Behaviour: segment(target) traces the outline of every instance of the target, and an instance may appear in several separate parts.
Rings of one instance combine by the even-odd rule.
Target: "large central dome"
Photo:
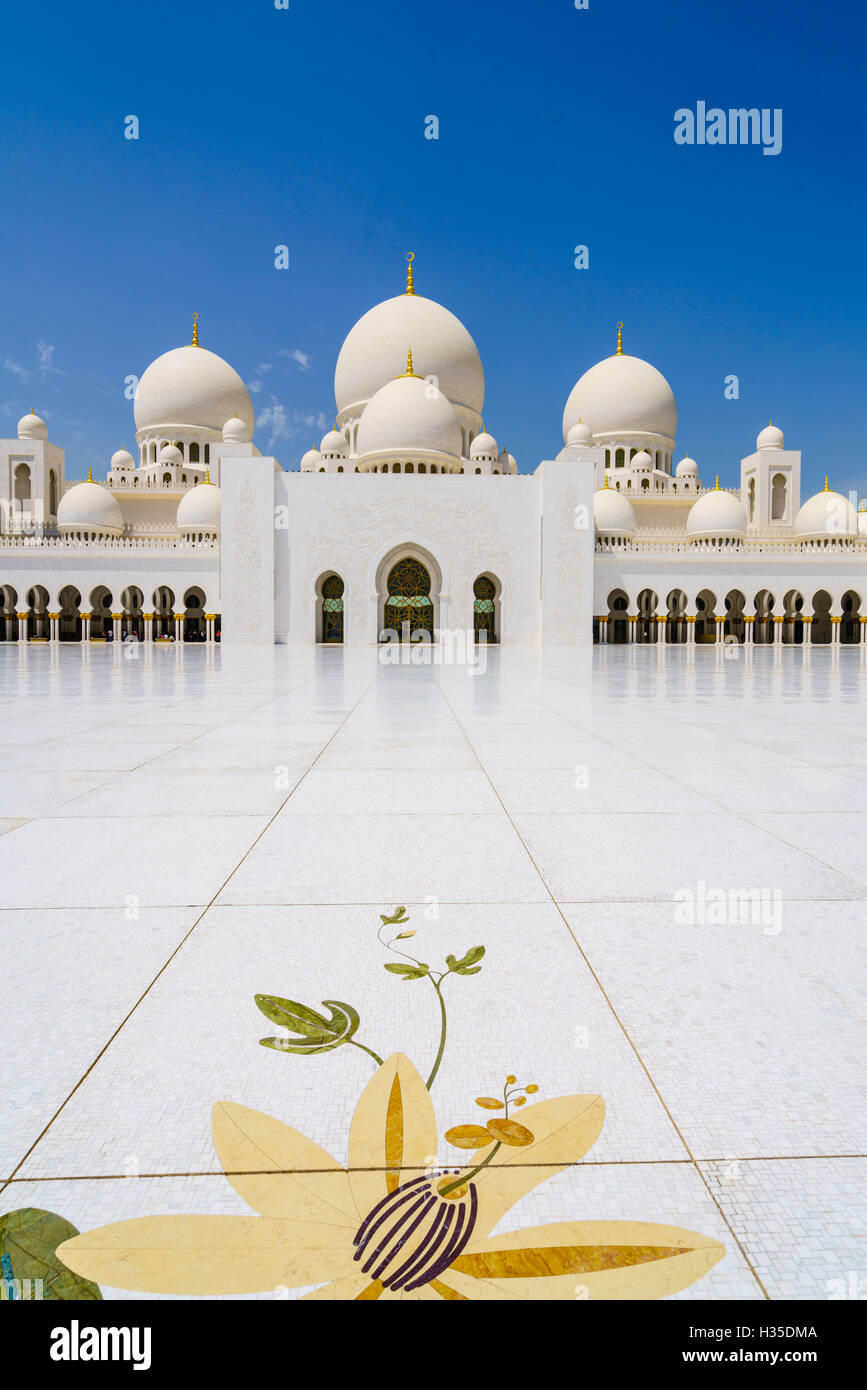
[[[167,352],[156,359],[144,372],[139,382],[134,401],[136,430],[158,429],[163,426],[180,425],[221,431],[225,422],[236,414],[252,430],[254,426],[254,411],[246,386],[235,370],[219,356],[197,345],[188,345]]]
[[[406,360],[407,349],[411,349],[416,372],[423,377],[436,377],[440,391],[453,404],[481,414],[484,398],[484,374],[478,350],[469,332],[453,314],[438,303],[413,293],[406,293],[379,304],[365,314],[352,328],[341,349],[335,371],[335,394],[338,413],[357,413],[395,374],[395,366]]]

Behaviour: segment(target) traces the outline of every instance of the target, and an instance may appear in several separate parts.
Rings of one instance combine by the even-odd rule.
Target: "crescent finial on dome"
[[[415,295],[413,264],[415,257],[415,252],[408,252],[406,256],[407,264],[407,282],[405,294],[409,295]]]
[[[199,316],[196,312],[193,317],[193,322],[192,345],[199,346],[199,341],[197,321]]]
[[[623,337],[622,332],[623,328],[623,324],[621,321],[618,326],[617,344],[616,355],[623,355]]]

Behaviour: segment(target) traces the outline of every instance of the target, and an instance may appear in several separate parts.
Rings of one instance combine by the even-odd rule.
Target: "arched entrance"
[[[68,585],[59,593],[60,614],[58,636],[60,641],[82,641],[82,622],[80,613],[81,595],[77,588],[73,585]]]
[[[413,640],[415,633],[424,634],[427,640],[432,640],[434,633],[434,611],[431,596],[432,581],[429,571],[421,561],[411,555],[398,561],[390,569],[386,582],[387,595],[384,603],[383,627],[384,633],[394,634],[391,640]]]
[[[473,586],[474,600],[474,642],[485,641],[490,644],[499,642],[499,629],[497,609],[498,605],[497,586],[494,580],[487,575],[480,575],[475,581]]]
[[[840,638],[841,644],[856,644],[860,642],[861,621],[860,616],[860,595],[851,590],[844,594],[841,603],[842,615],[840,625]]]
[[[320,620],[320,639],[322,643],[341,644],[344,640],[344,615],[345,611],[344,600],[345,584],[338,574],[331,574],[322,581],[320,592],[321,613]]]

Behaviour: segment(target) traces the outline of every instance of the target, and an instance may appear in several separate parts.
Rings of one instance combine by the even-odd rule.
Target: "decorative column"
[[[123,613],[112,612],[112,628],[113,642],[120,643],[122,639],[122,630],[121,628]]]
[[[695,623],[696,619],[694,615],[684,615],[684,620],[686,624],[686,645],[689,647],[695,647]]]
[[[774,646],[780,648],[783,644],[783,632],[784,618],[780,616],[773,617],[774,629]]]
[[[92,612],[81,612],[82,632],[82,642],[87,643],[90,639],[90,628]]]
[[[29,640],[28,622],[29,612],[18,612],[17,616],[18,620],[18,641],[25,643]]]
[[[638,620],[637,615],[630,615],[628,618],[628,640],[629,644],[634,645],[637,639],[637,624]]]
[[[666,616],[658,616],[656,620],[657,624],[657,632],[656,639],[658,644],[662,646],[666,645]]]
[[[216,615],[212,613],[205,613],[206,629],[206,644],[213,645],[215,641],[215,627]]]
[[[754,645],[754,628],[755,620],[754,616],[744,615],[745,629],[745,645],[750,646]]]
[[[830,616],[831,628],[831,644],[833,648],[840,648],[841,629],[840,627],[841,621],[841,616]]]
[[[184,643],[184,624],[185,612],[175,612],[173,616],[174,618],[174,633],[176,642],[180,643]]]
[[[725,616],[716,615],[715,618],[716,627],[715,632],[715,641],[717,645],[723,645],[725,638],[724,628]]]
[[[812,645],[812,616],[802,616],[803,628],[803,646],[807,647]]]
[[[143,612],[144,634],[144,643],[152,643],[153,639],[153,628],[154,616],[153,612]]]
[[[59,627],[60,613],[48,613],[50,627],[49,638],[52,643],[59,642]]]

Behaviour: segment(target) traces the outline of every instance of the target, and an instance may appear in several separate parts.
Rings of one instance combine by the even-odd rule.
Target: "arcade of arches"
[[[104,585],[96,585],[86,596],[74,585],[68,584],[58,593],[56,605],[52,605],[47,587],[38,583],[20,594],[12,584],[0,584],[0,642],[110,642],[115,641],[211,643],[220,641],[220,614],[209,612],[206,593],[196,585],[177,595],[168,585],[158,586],[146,604],[144,592],[136,586],[129,586],[116,596]]]
[[[810,595],[792,588],[779,597],[764,588],[749,599],[741,590],[734,589],[723,595],[704,589],[694,596],[691,613],[688,593],[676,587],[661,602],[659,594],[645,587],[632,599],[623,588],[614,588],[607,597],[607,612],[594,617],[594,642],[600,644],[711,644],[722,642],[756,645],[854,645],[867,642],[867,615],[861,615],[862,596],[851,590],[844,594],[837,613],[830,593],[821,589]]]
[[[421,558],[409,555],[398,560],[388,568],[383,584],[379,629],[379,642],[400,641],[433,641],[437,631],[437,610],[435,596],[435,583],[430,567]],[[343,578],[335,572],[327,572],[318,582],[316,588],[317,608],[316,631],[317,641],[326,644],[341,644],[345,639],[345,586]],[[473,584],[473,636],[475,642],[498,643],[499,637],[500,585],[491,574],[479,574]]]

